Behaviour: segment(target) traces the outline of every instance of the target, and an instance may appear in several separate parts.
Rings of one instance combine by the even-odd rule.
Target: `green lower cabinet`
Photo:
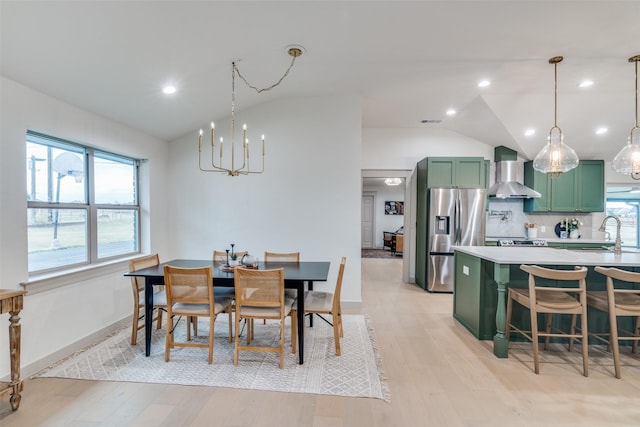
[[[495,263],[470,255],[455,251],[455,275],[453,316],[459,322],[477,338],[481,340],[492,340],[496,333],[497,289],[497,283],[493,280]],[[608,314],[588,307],[588,324],[589,332],[600,333],[608,333]],[[531,330],[530,311],[514,302],[512,317],[512,323],[516,325],[522,330]],[[528,287],[528,275],[519,268],[519,264],[508,265],[509,273],[509,280],[508,287],[523,288]],[[593,267],[590,267],[586,279],[589,290],[602,291],[606,289],[606,280],[604,276],[594,271]],[[570,316],[554,315],[553,326],[568,331],[570,327]],[[634,318],[618,318],[619,328],[633,329]],[[561,286],[565,285],[556,281],[548,280],[538,282],[551,286]],[[572,266],[544,265],[544,267],[556,269],[572,269]],[[511,341],[521,341],[525,340],[520,334],[511,334]],[[602,345],[598,340],[590,338],[589,345]],[[544,325],[544,314],[539,314],[538,325]],[[640,267],[636,267],[629,270],[640,271]],[[640,285],[629,285],[633,288],[640,288]],[[566,342],[561,340],[552,339],[553,341]],[[629,342],[621,345],[630,345]]]
[[[495,310],[497,303],[496,283],[491,279],[493,263],[463,253],[455,252],[455,273],[456,287],[454,293],[454,317],[470,331],[477,339],[488,340],[492,338],[496,331]]]

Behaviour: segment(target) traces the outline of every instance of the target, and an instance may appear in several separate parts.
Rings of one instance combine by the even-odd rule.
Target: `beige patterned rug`
[[[375,398],[390,401],[390,391],[382,373],[381,364],[370,329],[362,315],[344,315],[344,337],[341,341],[342,356],[336,356],[332,328],[320,319],[315,319],[313,328],[305,327],[305,360],[303,365],[298,364],[298,355],[291,352],[289,319],[286,325],[285,358],[283,370],[278,369],[277,353],[240,352],[239,366],[233,366],[233,344],[227,341],[228,324],[225,317],[219,316],[215,326],[214,361],[212,365],[207,364],[207,348],[174,348],[171,352],[171,360],[167,364],[164,360],[164,330],[153,330],[151,356],[144,357],[144,329],[139,332],[137,346],[130,345],[130,328],[123,329],[107,337],[101,341],[39,372],[33,377],[52,377],[114,381],[210,386]],[[270,345],[277,342],[279,330],[278,323],[273,321],[263,325],[256,321],[255,332],[255,344],[262,343]],[[198,323],[199,337],[194,339],[205,342],[208,334],[208,325],[205,320]],[[176,339],[183,340],[187,331],[183,320],[176,329]]]

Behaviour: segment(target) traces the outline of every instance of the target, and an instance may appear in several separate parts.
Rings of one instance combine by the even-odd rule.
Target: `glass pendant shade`
[[[557,176],[561,174],[577,167],[579,163],[579,159],[575,151],[563,142],[563,137],[561,129],[557,126],[557,64],[563,60],[562,55],[549,59],[549,63],[554,65],[554,124],[549,133],[549,137],[547,145],[541,149],[534,159],[533,164],[534,169],[542,173],[549,174],[553,176]]]
[[[555,132],[551,131],[549,141],[545,147],[538,153],[534,159],[533,164],[534,169],[544,173],[558,175],[568,171],[577,167],[579,163],[579,158],[573,149],[562,142],[563,137],[559,129]]]
[[[640,180],[640,128],[638,125],[638,62],[640,62],[640,54],[629,58],[628,62],[634,62],[635,68],[635,100],[634,104],[635,110],[635,126],[631,129],[626,146],[616,155],[612,162],[612,169],[617,172],[623,174],[630,175],[633,179]]]
[[[635,179],[640,179],[640,134],[640,128],[636,128],[637,132],[633,133],[627,144],[615,157],[612,162],[612,169],[618,173],[630,175]]]

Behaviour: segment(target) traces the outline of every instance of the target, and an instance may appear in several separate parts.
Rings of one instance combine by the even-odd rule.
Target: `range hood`
[[[489,197],[507,199],[522,198],[538,198],[542,195],[534,190],[522,184],[524,173],[524,164],[516,160],[504,160],[496,162],[496,177],[495,184],[491,186],[488,193]]]

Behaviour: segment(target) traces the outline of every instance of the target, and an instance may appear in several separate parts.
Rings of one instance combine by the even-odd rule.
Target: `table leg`
[[[298,313],[297,317],[298,337],[298,344],[299,364],[302,365],[304,361],[304,319],[305,315],[304,306],[304,283],[304,281],[297,282],[297,307]]]
[[[506,291],[509,280],[509,265],[494,264],[494,279],[497,284],[497,296],[496,319],[496,334],[494,337],[494,355],[500,358],[508,358],[508,341],[505,334],[506,328]]]
[[[308,281],[308,290],[312,291],[313,289],[313,281]],[[313,313],[310,313],[309,317],[310,321],[310,327],[313,327]]]
[[[145,277],[145,354],[147,357],[150,355],[153,318],[153,279],[150,277]]]
[[[12,390],[10,398],[10,405],[14,411],[18,409],[21,401],[21,393],[23,386],[22,382],[20,380],[20,350],[21,330],[19,314],[21,307],[16,307],[14,311],[10,311],[10,322],[9,331],[11,375],[11,379],[10,386]],[[22,301],[22,296],[18,298]]]

